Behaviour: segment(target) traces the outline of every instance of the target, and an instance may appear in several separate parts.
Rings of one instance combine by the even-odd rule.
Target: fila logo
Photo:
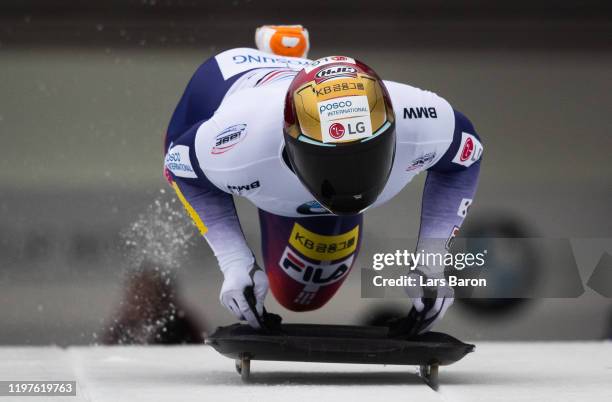
[[[339,262],[331,264],[311,263],[302,258],[288,247],[286,247],[279,262],[279,266],[292,278],[298,282],[316,288],[336,282],[342,279],[347,275],[351,268],[354,257],[354,254]]]

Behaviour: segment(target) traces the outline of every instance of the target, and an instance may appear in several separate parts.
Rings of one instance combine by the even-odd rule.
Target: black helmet
[[[363,63],[344,56],[332,56],[317,60],[308,65],[295,76],[286,95],[284,115],[284,133],[286,154],[296,175],[319,203],[331,212],[338,215],[350,215],[359,213],[374,203],[386,184],[393,164],[396,143],[394,114],[388,93],[382,81],[374,71]]]

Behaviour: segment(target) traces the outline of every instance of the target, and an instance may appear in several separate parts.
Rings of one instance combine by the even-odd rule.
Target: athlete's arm
[[[465,217],[474,197],[479,177],[481,156],[483,148],[479,137],[470,121],[460,112],[454,111],[455,125],[452,141],[443,156],[428,171],[423,193],[419,239],[417,243],[417,252],[439,253],[443,255],[447,252]],[[450,286],[442,286],[435,288],[407,288],[414,303],[413,309],[410,313],[409,328],[404,330],[413,333],[421,333],[427,331],[434,323],[442,318],[453,301],[454,291]],[[444,266],[418,267],[414,274],[437,279],[444,278]]]
[[[173,187],[188,213],[214,252],[220,268],[224,275],[224,281],[220,295],[221,303],[239,319],[245,319],[254,327],[261,326],[261,317],[263,313],[263,301],[268,289],[267,279],[262,270],[258,268],[241,228],[232,196],[222,191],[209,181],[199,166],[195,152],[195,137],[201,125],[199,122],[170,144],[165,160],[165,168]],[[245,292],[247,290],[254,294],[256,301],[254,306]]]
[[[472,202],[477,186],[483,148],[479,137],[470,121],[462,114],[455,110],[455,127],[451,144],[440,160],[427,170],[427,176],[423,192],[420,229],[419,236],[419,247],[429,250],[443,253],[447,251],[454,236],[460,227]]]

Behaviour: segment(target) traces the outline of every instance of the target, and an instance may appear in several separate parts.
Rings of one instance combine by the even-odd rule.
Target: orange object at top
[[[309,37],[307,29],[299,25],[265,25],[256,29],[255,40],[258,49],[278,55],[294,57],[306,57],[309,49]]]

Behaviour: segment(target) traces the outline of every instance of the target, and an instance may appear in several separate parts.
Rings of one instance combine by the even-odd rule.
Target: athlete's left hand
[[[394,321],[391,325],[390,332],[392,336],[414,336],[426,332],[437,322],[443,318],[447,310],[452,304],[454,300],[454,289],[446,284],[445,285],[419,286],[412,287],[406,290],[413,302],[413,306],[407,317]],[[433,274],[423,267],[419,267],[408,276],[415,278],[417,284],[431,282],[432,279],[440,279],[444,278],[443,274]]]
[[[265,272],[255,263],[248,269],[236,268],[224,271],[224,280],[220,295],[220,300],[223,305],[234,314],[237,319],[247,321],[250,326],[257,329],[265,328],[264,317],[264,300],[268,291],[268,280]]]

